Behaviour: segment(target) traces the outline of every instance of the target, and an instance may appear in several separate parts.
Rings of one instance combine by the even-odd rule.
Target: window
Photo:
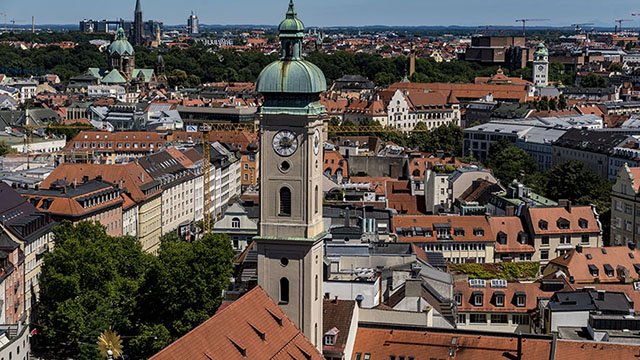
[[[571,242],[571,237],[568,235],[561,235],[560,238],[560,244],[570,244]]]
[[[540,256],[541,260],[548,260],[549,258],[549,251],[547,250],[543,250],[540,252]]]
[[[588,221],[584,219],[580,219],[579,222],[579,227],[583,229],[589,228],[588,227]]]
[[[529,316],[525,314],[515,314],[513,315],[512,316],[512,322],[513,324],[522,325],[528,325],[529,323]]]
[[[315,198],[314,203],[315,203],[314,210],[315,214],[318,214],[319,212],[319,205],[320,201],[319,194],[319,189],[317,185],[315,187],[314,200]]]
[[[587,236],[586,234],[581,236],[581,243],[586,244],[588,244],[590,242],[590,238],[588,234]]]
[[[497,242],[502,245],[506,245],[507,241],[507,236],[505,233],[501,232],[499,232],[497,236]]]
[[[483,304],[483,294],[481,293],[474,293],[473,298],[475,307],[476,306],[482,306]]]
[[[231,224],[232,224],[232,228],[236,229],[240,228],[240,219],[238,218],[233,218]]]
[[[507,314],[491,314],[491,318],[490,316],[491,322],[493,324],[507,324],[508,322],[508,318]]]
[[[544,245],[549,245],[549,236],[542,236],[541,240],[541,244]]]
[[[470,314],[470,323],[486,323],[487,321],[487,319],[486,314]]]
[[[290,217],[291,215],[291,191],[288,187],[285,187],[281,188],[279,193],[280,197],[280,210],[279,215],[281,216],[285,216]]]
[[[455,228],[454,231],[454,235],[457,236],[464,236],[465,233],[463,228]]]
[[[319,297],[319,279],[317,274],[315,277],[315,300],[317,301]]]
[[[562,218],[557,221],[557,227],[560,229],[564,230],[568,230],[570,227],[570,222],[567,220]]]
[[[457,322],[459,324],[466,324],[466,314],[458,314],[456,323]]]
[[[524,307],[526,304],[526,295],[522,293],[518,293],[520,294],[516,294],[516,305],[519,307]]]
[[[289,283],[288,279],[284,277],[280,279],[280,303],[283,304],[288,304],[289,300]]]
[[[540,220],[538,225],[541,230],[547,230],[548,228],[548,222],[544,220]]]
[[[324,338],[324,344],[327,345],[334,345],[335,343],[335,336],[333,335],[325,335]]]
[[[454,301],[459,307],[462,303],[462,294],[460,293],[456,293],[454,296]]]
[[[484,236],[484,229],[477,228],[475,230],[474,228],[473,234],[474,232],[474,236]]]
[[[503,307],[504,305],[504,301],[505,295],[502,293],[496,293],[495,296],[495,305],[499,307]]]

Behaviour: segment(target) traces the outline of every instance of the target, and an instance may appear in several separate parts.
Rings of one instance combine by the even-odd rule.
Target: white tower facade
[[[549,54],[548,50],[544,44],[540,43],[538,46],[534,55],[533,70],[533,81],[535,86],[540,87],[545,87],[549,85]]]

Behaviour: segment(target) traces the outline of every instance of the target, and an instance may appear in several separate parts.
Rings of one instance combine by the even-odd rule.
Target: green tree
[[[492,145],[490,151],[487,161],[487,166],[493,170],[495,176],[504,183],[509,183],[514,180],[524,181],[524,177],[535,173],[537,165],[534,159],[525,151],[505,140],[502,140],[497,143]],[[494,146],[497,148],[494,151]]]
[[[64,357],[94,359],[98,356],[95,341],[101,332],[110,328],[125,336],[135,334],[137,326],[134,322],[136,304],[135,297],[147,266],[152,260],[151,256],[143,252],[141,246],[133,237],[109,237],[102,226],[86,222],[75,225],[68,222],[64,222],[54,229],[56,247],[54,251],[46,254],[40,280],[40,289],[39,319],[42,328],[39,345],[55,357]]]
[[[142,323],[164,327],[174,340],[213,315],[220,304],[222,292],[227,289],[232,275],[232,262],[234,254],[230,241],[227,236],[207,234],[201,239],[191,243],[183,242],[162,242],[157,260],[151,264],[141,287],[140,296],[138,307]]]
[[[593,73],[594,72],[591,72],[581,79],[580,85],[585,88],[603,88],[607,86],[607,82],[606,79]]]

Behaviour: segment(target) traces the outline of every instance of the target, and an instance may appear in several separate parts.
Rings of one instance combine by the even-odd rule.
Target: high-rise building
[[[143,15],[141,5],[141,0],[136,0],[136,5],[134,13],[133,39],[133,44],[136,46],[142,46],[144,43],[144,28]]]
[[[325,233],[322,211],[322,183],[323,175],[322,160],[323,122],[327,120],[325,107],[320,104],[320,94],[327,89],[325,77],[318,67],[302,58],[302,43],[304,36],[304,24],[298,19],[292,0],[285,17],[279,27],[279,36],[282,48],[280,58],[266,67],[257,80],[257,90],[265,97],[260,113],[261,124],[260,159],[261,176],[260,181],[260,236],[256,238],[258,257],[258,283],[271,296],[318,349],[322,348],[323,314],[323,240]]]
[[[549,72],[549,54],[548,50],[544,44],[540,43],[538,46],[534,55],[533,70],[533,75],[534,85],[540,87],[545,87],[549,85],[549,80],[548,76]]]
[[[199,20],[197,15],[192,11],[190,16],[188,19],[187,29],[189,34],[191,35],[195,34],[199,34]]]

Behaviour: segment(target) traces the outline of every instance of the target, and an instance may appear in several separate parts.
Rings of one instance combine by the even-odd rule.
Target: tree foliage
[[[460,127],[452,123],[432,129],[427,132],[423,132],[428,129],[423,122],[419,122],[414,129],[423,131],[413,131],[409,136],[409,144],[421,150],[422,151],[434,153],[440,151],[457,155],[462,153],[463,132]]]
[[[535,173],[537,165],[534,159],[525,151],[517,147],[510,142],[503,139],[491,145],[488,158],[485,165],[493,170],[494,175],[504,183],[507,184],[514,180],[523,181],[525,177]]]
[[[158,257],[147,255],[133,237],[109,237],[102,226],[86,222],[76,225],[66,222],[55,228],[56,249],[46,255],[40,282],[41,289],[38,350],[55,358],[62,357],[86,359],[99,359],[95,340],[102,331],[111,328],[124,337],[125,353],[135,358],[147,358],[214,314],[221,301],[222,292],[228,285],[232,270],[233,250],[227,236],[209,235],[193,243],[179,242],[163,242]]]
[[[591,72],[581,79],[580,85],[585,88],[604,88],[608,85],[606,79],[593,73],[594,72]]]

